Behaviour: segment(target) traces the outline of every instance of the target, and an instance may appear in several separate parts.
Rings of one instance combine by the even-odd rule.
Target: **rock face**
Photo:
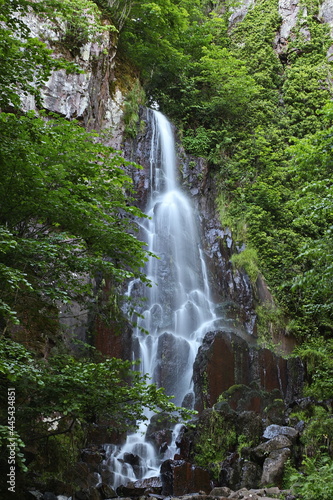
[[[162,491],[162,495],[166,496],[173,495],[177,496],[203,491],[207,494],[211,489],[211,485],[210,476],[207,470],[196,466],[183,460],[168,460],[163,463],[161,467]]]
[[[112,146],[120,147],[123,129],[122,118],[123,113],[122,108],[124,98],[120,89],[115,89],[111,94],[111,82],[116,79],[114,74],[116,51],[116,37],[114,33],[106,31],[99,38],[99,42],[89,42],[81,46],[74,57],[61,43],[65,28],[60,24],[54,24],[45,21],[32,14],[24,19],[31,32],[31,36],[39,38],[44,41],[52,49],[57,48],[57,55],[59,53],[67,59],[76,63],[83,72],[67,74],[65,70],[54,71],[42,89],[42,103],[44,108],[70,119],[75,118],[82,121],[86,128],[98,130],[105,128],[113,128]],[[37,105],[31,96],[21,97],[24,110],[35,110]]]
[[[179,182],[188,193],[192,200],[200,233],[211,286],[212,299],[221,305],[227,328],[240,330],[249,336],[255,334],[255,300],[251,284],[246,274],[233,268],[230,258],[235,249],[231,234],[228,229],[223,229],[219,218],[215,201],[217,196],[216,185],[210,173],[204,160],[187,156],[182,148],[178,145],[179,171]],[[146,122],[145,131],[138,135],[136,139],[125,141],[124,152],[126,158],[140,164],[143,168],[142,170],[132,169],[129,173],[134,181],[137,203],[141,209],[145,208],[151,187],[150,182],[150,162],[149,153],[151,145],[152,132],[150,128],[146,110],[142,109],[140,118]]]
[[[303,372],[302,364],[297,359],[286,360],[267,349],[259,349],[250,345],[242,338],[232,332],[219,331],[207,333],[199,350],[194,365],[194,386],[196,398],[196,407],[199,411],[206,407],[212,407],[217,401],[219,396],[233,386],[241,385],[250,386],[255,382],[258,388],[268,392],[277,391],[277,399],[291,400],[300,396],[302,388],[301,381],[294,380],[295,364],[299,373]],[[246,391],[246,399],[240,397],[240,393],[230,405],[239,410],[242,404],[242,410],[261,411],[263,402],[255,391]]]

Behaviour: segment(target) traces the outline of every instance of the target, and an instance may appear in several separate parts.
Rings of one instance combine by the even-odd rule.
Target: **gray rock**
[[[266,488],[265,491],[266,495],[270,496],[271,495],[279,495],[281,491],[280,490],[278,487],[269,487],[271,488]]]
[[[266,457],[273,451],[292,446],[292,443],[285,435],[281,434],[270,440],[266,442],[261,444],[252,450],[251,454],[257,459],[261,459]]]
[[[209,496],[228,497],[234,492],[229,488],[227,487],[215,487],[209,494]]]
[[[262,477],[261,478],[261,485],[278,484],[281,482],[285,464],[291,454],[290,448],[284,448],[282,449],[271,452],[268,458],[264,461]]]
[[[241,499],[245,499],[258,500],[258,496],[256,494],[252,493],[247,489],[245,488],[243,488],[231,494],[229,498],[232,499],[237,499],[237,500]]]
[[[280,435],[282,435],[287,436],[293,443],[299,435],[298,431],[291,427],[283,426],[272,424],[265,429],[263,436],[266,439],[272,439]]]

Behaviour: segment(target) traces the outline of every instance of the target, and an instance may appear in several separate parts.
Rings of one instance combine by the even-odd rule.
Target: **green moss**
[[[256,249],[247,246],[244,250],[237,254],[233,254],[230,261],[234,264],[237,269],[242,269],[246,272],[249,277],[252,284],[255,284],[259,274],[258,261],[258,255]]]
[[[133,86],[131,91],[127,94],[126,99],[124,105],[124,114],[125,132],[128,136],[132,137],[136,137],[138,133],[143,131],[144,122],[139,120],[139,114],[140,106],[144,105],[146,100],[145,94],[143,89],[140,84],[139,80],[136,80]]]

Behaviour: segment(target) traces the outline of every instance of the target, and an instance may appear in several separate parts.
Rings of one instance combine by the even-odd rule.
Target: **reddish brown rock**
[[[162,491],[162,495],[167,496],[172,495],[179,496],[184,495],[189,493],[202,492],[208,493],[211,489],[211,484],[209,472],[203,468],[195,466],[183,460],[168,460],[163,463],[161,467]]]
[[[262,399],[261,392],[274,393],[274,399],[284,399],[290,401],[298,397],[301,392],[303,380],[303,368],[299,359],[287,360],[267,349],[259,349],[254,346],[250,346],[248,342],[235,333],[219,331],[207,333],[199,350],[194,365],[194,372],[193,376],[196,401],[195,408],[200,412],[204,408],[211,407],[217,402],[220,395],[232,387],[235,392],[235,397],[227,399],[230,405],[236,411],[254,411],[258,413],[262,412],[267,402]],[[246,392],[242,389],[236,394],[238,387],[247,386]]]

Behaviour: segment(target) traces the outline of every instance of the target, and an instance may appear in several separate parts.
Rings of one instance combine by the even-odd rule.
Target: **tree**
[[[78,69],[63,59],[55,59],[44,43],[32,37],[24,17],[32,8],[36,15],[51,16],[55,27],[61,22],[65,23],[65,38],[70,33],[90,39],[103,30],[95,3],[89,0],[32,2],[16,0],[12,2],[1,2],[0,53],[3,71],[0,76],[0,108],[14,110],[14,113],[0,113],[0,129],[2,144],[0,155],[1,171],[0,176],[1,182],[0,221],[1,226],[0,257],[0,309],[2,329],[10,319],[16,321],[26,316],[25,310],[28,304],[44,303],[49,308],[58,301],[65,303],[72,299],[83,301],[92,298],[92,278],[102,272],[116,281],[135,275],[145,279],[140,270],[146,256],[141,243],[134,236],[136,229],[132,218],[144,215],[130,204],[131,180],[124,172],[124,167],[129,164],[114,149],[103,146],[97,135],[87,133],[77,123],[50,116],[38,116],[32,113],[24,115],[19,110],[21,93],[31,93],[38,98],[40,86],[55,68]]]
[[[72,356],[64,353],[52,356],[47,360],[36,360],[34,354],[18,343],[7,340],[0,340],[0,383],[1,391],[0,402],[0,464],[5,471],[8,458],[8,444],[15,443],[18,468],[15,475],[19,484],[21,476],[20,470],[27,473],[26,481],[34,481],[34,476],[46,472],[51,461],[51,477],[65,480],[67,485],[73,484],[72,470],[77,458],[78,448],[83,446],[82,434],[101,421],[108,425],[110,432],[122,433],[136,428],[136,421],[146,420],[146,409],[156,412],[167,411],[171,419],[186,418],[192,413],[188,410],[177,408],[164,393],[164,390],[150,384],[146,376],[133,369],[132,362],[113,358],[104,359],[93,353],[93,359],[76,359]],[[14,399],[13,409],[15,433],[8,435],[8,430],[12,429],[9,418],[12,412],[8,405]],[[28,447],[33,458],[27,469],[23,452]],[[0,483],[0,490],[7,491],[7,476],[3,474]],[[107,432],[104,439],[108,441]]]
[[[0,114],[0,128],[2,139],[0,185],[0,223],[2,228],[1,255],[1,271],[2,278],[0,293],[3,313],[22,318],[24,314],[26,300],[38,299],[47,303],[66,302],[73,299],[81,301],[91,297],[93,286],[87,282],[86,276],[94,277],[100,272],[116,281],[135,276],[146,280],[140,270],[145,260],[143,244],[135,238],[136,227],[133,221],[134,216],[144,216],[139,210],[130,204],[130,200],[126,193],[131,187],[131,181],[122,167],[129,164],[111,148],[102,145],[93,133],[88,133],[76,124],[59,118],[46,121],[31,113],[26,115]]]

